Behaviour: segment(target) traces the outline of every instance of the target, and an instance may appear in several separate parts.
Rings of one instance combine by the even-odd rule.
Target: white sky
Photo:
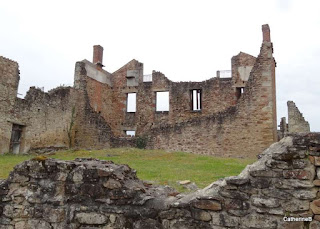
[[[154,70],[160,71],[173,81],[200,81],[215,76],[216,70],[226,70],[231,68],[231,57],[242,51],[257,56],[262,40],[261,25],[268,23],[271,30],[271,38],[274,44],[274,53],[277,63],[277,95],[278,117],[287,116],[286,100],[293,100],[309,122],[313,131],[320,131],[320,92],[320,0],[231,0],[221,1],[205,0],[197,1],[179,0],[143,1],[139,0],[97,1],[31,1],[2,0],[0,4],[0,55],[10,58],[19,62],[21,75],[19,93],[25,94],[30,86],[44,87],[46,91],[61,85],[72,85],[75,62],[84,59],[92,60],[92,45],[99,44],[104,47],[104,63],[106,71],[113,72],[131,60],[136,59],[144,64],[144,73],[149,74]]]

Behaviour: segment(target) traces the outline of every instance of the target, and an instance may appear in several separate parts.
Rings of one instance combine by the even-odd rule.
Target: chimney
[[[94,45],[93,48],[93,64],[97,65],[97,66],[99,69],[103,69],[101,68],[105,66],[102,64],[103,56],[103,47],[99,45]]]
[[[271,42],[270,35],[270,29],[268,24],[263,24],[265,25],[262,25],[263,38],[263,42]]]

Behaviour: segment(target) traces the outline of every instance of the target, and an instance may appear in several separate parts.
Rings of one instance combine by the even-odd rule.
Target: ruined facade
[[[289,133],[309,133],[310,131],[310,126],[303,116],[303,115],[299,110],[295,103],[293,101],[289,101],[287,102],[288,112],[288,123],[286,122],[286,118],[284,117],[281,118],[280,125],[279,124],[280,130],[278,131],[278,135],[279,139],[283,138],[285,136]]]
[[[260,159],[253,164],[248,166],[237,176],[221,179],[201,190],[188,194],[180,194],[168,187],[155,187],[145,183],[137,178],[135,172],[126,165],[116,165],[109,161],[102,161],[95,159],[77,159],[73,161],[65,161],[40,157],[35,158],[17,165],[6,180],[0,182],[0,228],[13,229],[31,229],[35,228],[50,229],[92,228],[173,229],[207,229],[211,228],[220,229],[246,229],[250,228],[273,229],[320,229],[320,201],[319,197],[320,177],[320,133],[308,133],[289,136],[272,145],[260,155]]]
[[[146,136],[148,148],[158,148],[177,151],[184,151],[214,155],[245,156],[253,156],[277,140],[276,107],[275,76],[275,61],[273,57],[273,49],[270,37],[270,30],[268,25],[262,25],[263,40],[258,58],[241,52],[231,60],[231,77],[221,79],[218,71],[217,77],[201,82],[172,82],[160,72],[153,71],[152,75],[144,75],[143,64],[135,60],[131,61],[112,74],[103,69],[103,48],[99,46],[94,46],[93,62],[85,60],[76,63],[74,81],[74,87],[58,88],[45,93],[38,89],[32,87],[24,99],[15,98],[19,79],[18,66],[15,62],[1,58],[1,86],[11,91],[2,96],[1,106],[6,106],[6,110],[0,110],[1,135],[1,142],[0,149],[2,153],[11,151],[17,153],[26,152],[30,149],[53,147],[76,147],[95,148],[125,146],[131,146],[135,141],[127,135]],[[9,107],[3,104],[11,102]],[[15,140],[14,134],[18,135]]]

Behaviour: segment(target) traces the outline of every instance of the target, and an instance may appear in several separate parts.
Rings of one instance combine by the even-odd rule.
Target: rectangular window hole
[[[127,112],[136,112],[136,93],[128,93],[127,96]]]
[[[193,89],[195,90],[191,90],[190,94],[191,100],[191,110],[196,111],[200,111],[202,108],[202,100],[201,89]]]
[[[156,111],[161,112],[165,111],[169,111],[169,91],[164,91],[162,92],[156,92]]]
[[[126,130],[125,132],[127,136],[134,137],[135,135],[135,130]]]

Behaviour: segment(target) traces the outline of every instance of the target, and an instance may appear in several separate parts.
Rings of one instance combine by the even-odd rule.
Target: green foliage
[[[140,149],[145,149],[147,145],[148,139],[146,136],[137,136],[136,139],[136,147]]]

